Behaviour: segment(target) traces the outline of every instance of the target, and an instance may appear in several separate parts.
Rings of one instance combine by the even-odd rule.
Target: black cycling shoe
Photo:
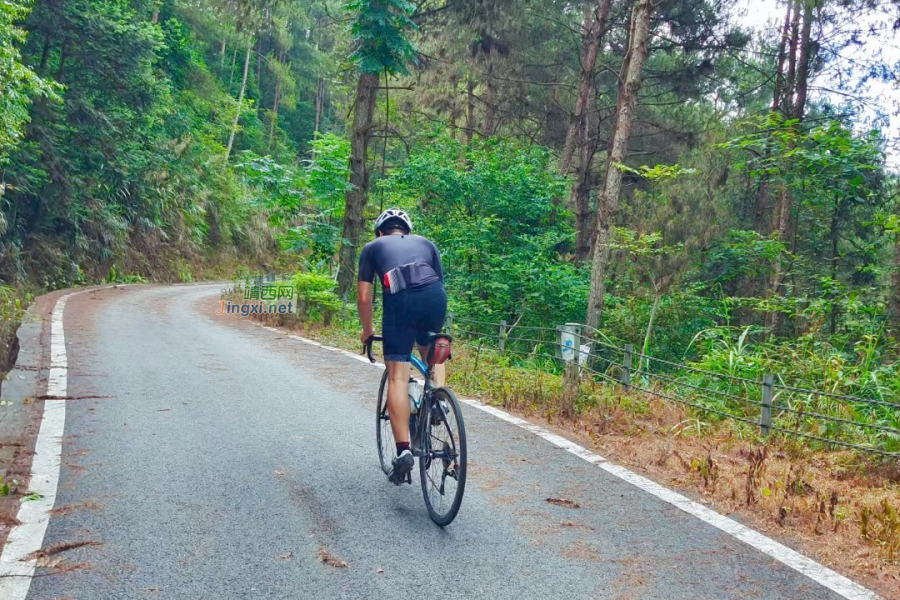
[[[411,479],[410,474],[416,460],[410,450],[404,450],[399,456],[393,459],[392,464],[392,469],[387,479],[396,485],[400,485],[406,482],[411,483]]]

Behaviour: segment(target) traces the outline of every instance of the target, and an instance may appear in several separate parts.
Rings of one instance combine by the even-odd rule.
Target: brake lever
[[[378,338],[373,333],[366,341],[364,347],[364,354],[366,354],[370,362],[374,365],[377,361],[372,354],[372,345]]]

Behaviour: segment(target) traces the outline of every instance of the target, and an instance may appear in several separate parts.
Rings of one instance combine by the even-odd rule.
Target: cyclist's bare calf
[[[388,377],[388,383],[387,400],[391,426],[395,441],[399,443],[410,443],[409,423],[410,415],[410,409],[408,397],[408,384],[410,376],[410,362],[385,361]]]
[[[395,441],[409,443],[410,439],[409,423],[410,415],[410,409],[408,397],[408,386],[411,369],[409,362],[385,361],[386,368],[388,373],[388,389],[387,394],[388,410],[391,417],[391,426]],[[433,366],[433,382],[435,387],[443,387],[445,382],[445,364]],[[419,351],[423,361],[427,360],[429,346],[419,346]]]
[[[441,387],[445,386],[446,380],[446,371],[444,363],[432,366],[432,382],[435,387]],[[419,352],[423,362],[427,364],[429,348],[428,346],[419,346]]]

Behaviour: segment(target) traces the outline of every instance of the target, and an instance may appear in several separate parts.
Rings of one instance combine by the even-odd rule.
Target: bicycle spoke
[[[376,410],[376,439],[378,447],[379,458],[383,472],[388,473],[390,469],[395,450],[394,438],[389,415],[387,408],[387,377],[385,371],[379,391],[378,402]]]
[[[447,525],[454,519],[459,509],[465,485],[465,449],[464,432],[458,402],[447,389],[437,390],[438,397],[430,399],[426,406],[428,411],[427,434],[427,452],[423,457],[420,467],[423,491],[430,514],[433,520],[440,525]]]

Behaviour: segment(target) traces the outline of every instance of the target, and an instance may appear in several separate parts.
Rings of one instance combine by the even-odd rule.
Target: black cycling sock
[[[410,446],[409,442],[399,442],[397,443],[396,444],[396,450],[397,456],[400,456],[405,450],[409,450]]]

